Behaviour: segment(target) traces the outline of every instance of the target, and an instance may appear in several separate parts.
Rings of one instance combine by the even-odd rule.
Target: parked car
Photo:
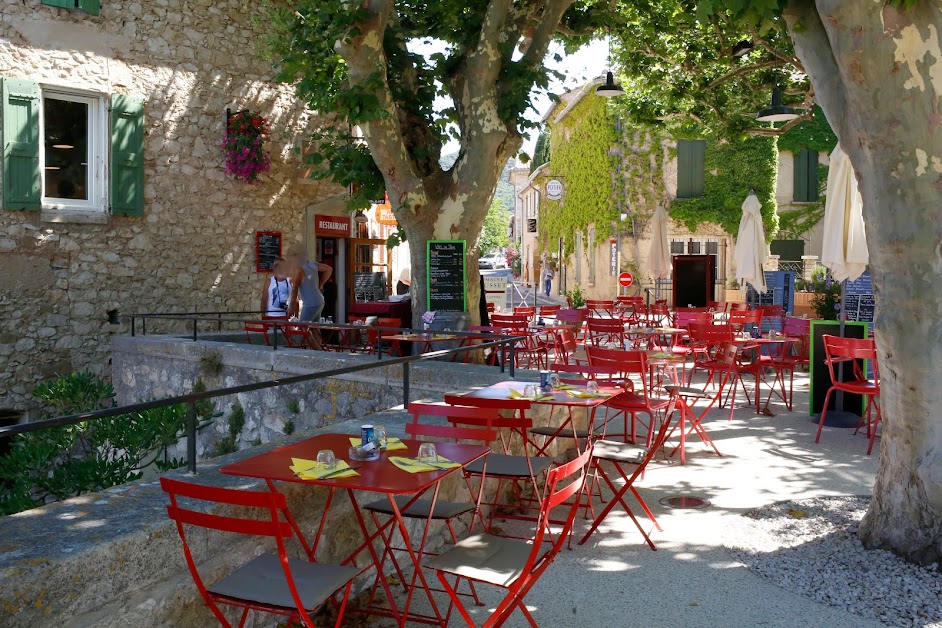
[[[480,257],[478,264],[480,269],[503,269],[507,268],[506,260],[501,255],[493,255],[481,258]]]

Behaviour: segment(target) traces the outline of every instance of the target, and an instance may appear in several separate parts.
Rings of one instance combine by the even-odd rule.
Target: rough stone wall
[[[254,232],[260,230],[282,231],[285,244],[301,239],[303,206],[336,193],[335,189],[298,180],[298,160],[293,150],[307,129],[318,123],[294,97],[290,87],[272,83],[273,68],[258,55],[263,27],[253,25],[254,5],[237,0],[160,0],[145,2],[102,1],[100,17],[41,5],[39,0],[0,2],[0,76],[107,94],[124,93],[145,98],[145,209],[143,217],[100,216],[98,222],[47,222],[39,211],[0,211],[0,406],[30,409],[30,393],[36,382],[59,372],[84,369],[107,374],[109,336],[127,332],[128,324],[108,324],[108,311],[135,312],[256,309],[262,279],[255,271]],[[271,122],[272,168],[258,185],[246,185],[226,177],[222,149],[226,107],[257,110]]]

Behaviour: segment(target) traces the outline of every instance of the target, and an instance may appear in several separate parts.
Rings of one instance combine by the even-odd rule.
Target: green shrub
[[[578,308],[584,306],[586,302],[585,295],[580,286],[576,285],[572,290],[566,291],[563,294],[570,300],[572,308]]]
[[[161,471],[182,465],[186,461],[169,457],[168,451],[186,432],[186,405],[180,404],[18,435],[12,440],[10,453],[0,459],[0,474],[5,480],[0,486],[0,514],[10,514],[89,492],[101,490],[141,478],[143,468],[153,465]],[[74,373],[37,385],[33,394],[47,403],[46,418],[92,411],[111,406],[114,398],[113,386],[90,373]],[[204,405],[198,429],[205,428],[215,417],[213,404]]]

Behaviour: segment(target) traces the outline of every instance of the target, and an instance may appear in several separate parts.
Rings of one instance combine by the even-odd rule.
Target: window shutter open
[[[78,8],[87,12],[92,15],[99,15],[100,11],[100,0],[78,0]]]
[[[818,200],[817,172],[818,164],[818,152],[807,149],[801,149],[794,157],[793,190],[793,201],[798,202],[812,202]]]
[[[143,99],[130,96],[116,94],[111,96],[111,149],[110,188],[111,210],[112,215],[142,216],[144,212],[144,176],[143,153],[144,136],[143,123]]]
[[[40,143],[39,136],[40,101],[38,84],[30,81],[11,79],[2,79],[2,130],[3,152],[3,208],[11,210],[39,210],[41,205],[41,194],[39,154]]]
[[[692,198],[702,196],[704,189],[705,161],[705,140],[679,140],[677,146],[678,161],[677,172],[678,179],[677,190],[677,198]]]

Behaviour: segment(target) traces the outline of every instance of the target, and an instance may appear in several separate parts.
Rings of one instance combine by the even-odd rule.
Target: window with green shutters
[[[801,149],[794,157],[793,182],[793,202],[814,202],[818,200],[818,152],[807,149]]]
[[[78,9],[86,12],[92,15],[99,15],[100,11],[100,0],[42,0],[42,4],[44,5],[68,9]]]
[[[31,81],[0,78],[0,132],[2,136],[2,208],[9,210],[47,210],[91,212],[111,211],[114,215],[139,216],[144,214],[144,178],[143,174],[144,114],[142,98],[124,95],[111,95],[110,116],[106,116],[105,97],[74,93],[65,88],[42,87]]]
[[[706,144],[705,140],[679,140],[677,146],[677,198],[695,198],[703,195],[705,172],[705,152]]]

